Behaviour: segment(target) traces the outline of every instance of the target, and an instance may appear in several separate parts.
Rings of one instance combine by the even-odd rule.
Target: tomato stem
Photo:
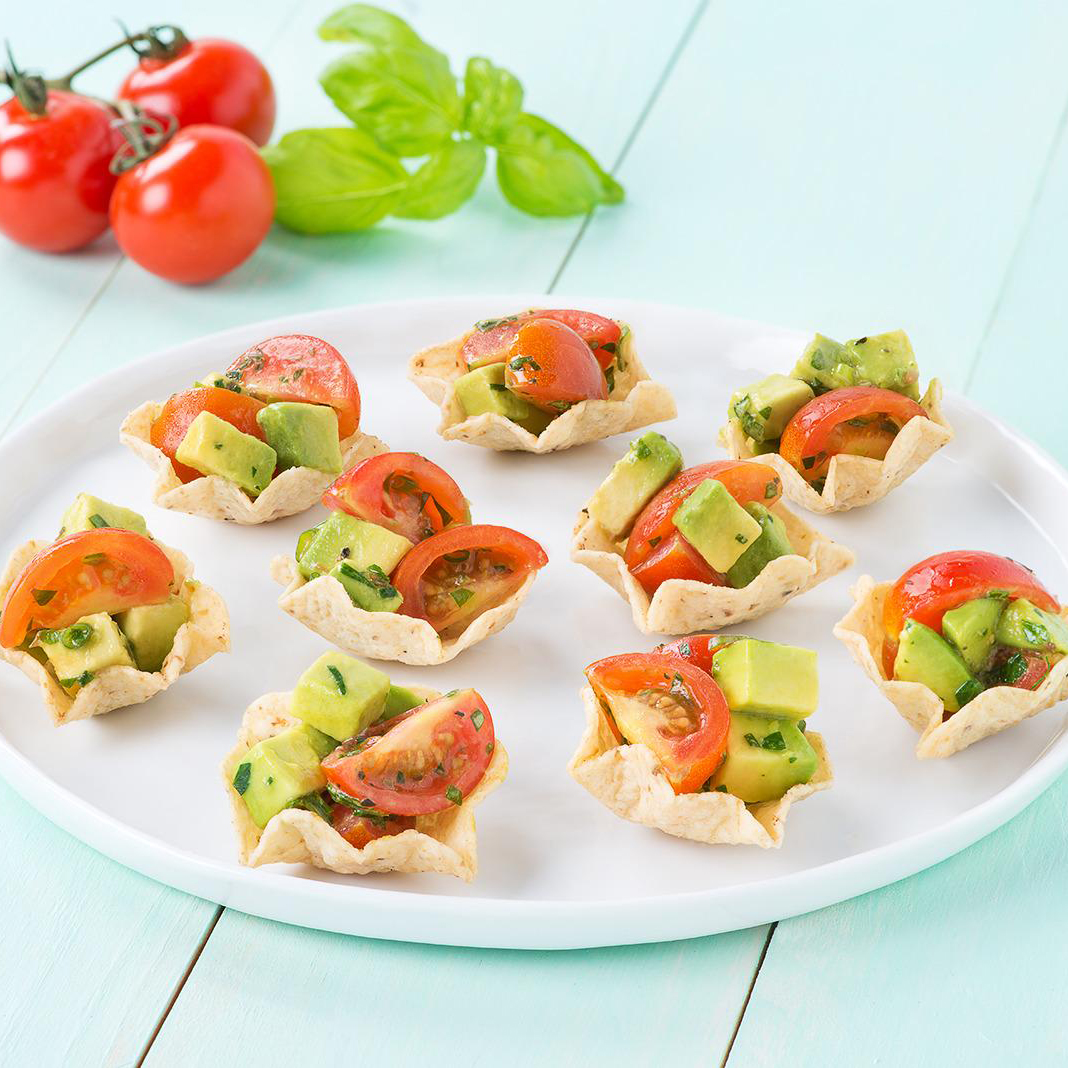
[[[130,101],[120,100],[111,105],[121,117],[113,123],[125,140],[125,144],[119,148],[109,165],[110,172],[117,175],[131,168],[151,156],[167,143],[177,130],[178,124],[174,116],[149,114]]]

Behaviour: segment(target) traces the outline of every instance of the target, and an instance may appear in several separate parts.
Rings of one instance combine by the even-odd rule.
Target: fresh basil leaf
[[[497,145],[504,141],[508,131],[520,114],[523,100],[523,87],[514,75],[483,57],[472,57],[467,64],[464,81],[464,129],[488,144]]]
[[[393,214],[403,218],[428,220],[441,218],[455,211],[474,194],[484,173],[486,150],[481,142],[473,140],[450,141],[432,154],[417,170]]]
[[[300,232],[317,234],[356,231],[372,226],[392,211],[409,182],[409,175],[397,159],[383,150],[370,136],[358,130],[345,128],[296,130],[287,134],[276,144],[263,149],[263,156],[271,171],[276,191],[275,219],[283,225]]]
[[[589,153],[554,125],[535,115],[524,113],[519,116],[498,149],[497,174],[502,193],[517,208],[534,216],[567,216],[583,214],[600,204],[620,203],[624,195],[623,187],[606,173]]]
[[[349,53],[328,66],[320,76],[320,83],[335,105],[358,127],[376,139],[382,147],[402,157],[428,155],[450,138],[460,125],[463,109],[446,56],[428,49],[391,48]]]
[[[365,4],[351,4],[334,12],[319,25],[318,34],[321,39],[329,41],[361,42],[374,47],[430,48],[403,19],[380,8]]]

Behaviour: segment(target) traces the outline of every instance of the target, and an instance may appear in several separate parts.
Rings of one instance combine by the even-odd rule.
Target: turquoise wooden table
[[[457,60],[480,51],[521,74],[531,108],[557,120],[611,166],[628,190],[627,203],[584,220],[534,221],[509,209],[489,183],[461,213],[437,224],[391,224],[360,236],[310,240],[277,230],[249,264],[207,289],[177,289],[124,262],[109,239],[82,254],[52,259],[0,246],[4,389],[0,393],[0,434],[72,388],[146,352],[245,321],[321,307],[405,296],[547,288],[674,301],[840,336],[906,326],[925,369],[1021,428],[1068,463],[1061,408],[1068,388],[1068,319],[1061,313],[1068,244],[1067,6],[1054,0],[1008,4],[948,2],[753,4],[738,0],[543,0],[535,9],[480,0],[405,0],[394,7]],[[445,949],[340,937],[264,922],[170,890],[108,861],[55,828],[0,784],[0,1062],[13,1065],[304,1065],[330,1041],[351,1063],[566,1064],[901,1065],[1066,1064],[1065,954],[1068,943],[1068,782],[1061,782],[995,835],[930,871],[876,893],[777,925],[682,943],[554,954]],[[330,0],[232,0],[122,0],[107,9],[134,27],[161,21],[244,41],[268,61],[280,94],[279,130],[334,120],[314,78],[329,52],[313,33]],[[101,7],[64,3],[7,5],[3,30],[24,63],[62,70],[114,32]],[[89,88],[112,89],[122,63],[89,78]]]

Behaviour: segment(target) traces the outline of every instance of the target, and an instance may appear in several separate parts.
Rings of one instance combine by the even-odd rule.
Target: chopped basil
[[[802,464],[805,470],[811,469],[816,464],[816,456],[808,456],[802,458]]]
[[[340,696],[346,696],[347,689],[344,677],[339,669],[333,665],[327,665],[328,671],[333,678]]]
[[[764,500],[772,499],[777,495],[779,487],[778,479],[777,478],[770,481],[766,484],[764,496]]]
[[[43,606],[47,604],[55,597],[56,590],[43,590],[33,589],[32,594],[34,599],[39,606]]]
[[[106,554],[102,552],[87,554],[83,559],[86,564],[95,565],[102,563],[106,558]]]
[[[744,736],[745,741],[752,747],[761,748],[762,746],[760,741],[752,732],[747,732]]]
[[[92,638],[94,628],[90,624],[82,622],[73,624],[64,630],[62,636],[62,645],[70,650],[81,648]]]
[[[485,718],[481,709],[476,709],[471,716],[471,721],[476,730],[480,730],[484,722]]]
[[[213,447],[217,450],[222,450],[224,446],[222,442],[215,442]],[[255,474],[255,468],[253,468],[253,474]]]
[[[499,318],[482,320],[475,324],[475,328],[481,332],[487,332],[508,323],[517,322],[519,317],[518,314]]]
[[[610,366],[604,370],[604,374],[606,379],[608,392],[613,392],[615,387],[615,369]]]
[[[631,448],[636,459],[641,460],[647,459],[652,453],[652,450],[644,440],[638,439]]]
[[[806,727],[806,722],[803,718],[797,722],[797,727],[800,732],[804,734]]]
[[[494,742],[491,741],[486,744],[486,750],[485,750],[487,754],[492,754],[494,747]]]
[[[1003,664],[999,673],[999,681],[1005,684],[1013,685],[1026,673],[1028,665],[1027,660],[1021,653],[1017,652],[1010,656]]]
[[[462,804],[463,798],[459,789],[454,785],[450,785],[445,792],[446,799],[453,804],[458,806]]]
[[[312,792],[293,799],[286,807],[311,811],[327,822],[332,822],[332,815],[330,807],[325,800],[320,792]]]
[[[692,648],[689,641],[685,641],[680,644],[679,650],[683,657],[689,657],[692,653]]]
[[[981,682],[975,679],[967,679],[955,692],[955,697],[960,706],[964,706],[976,697],[982,692],[984,688]]]
[[[533,371],[537,371],[541,370],[541,366],[531,356],[518,356],[509,361],[508,367],[514,371],[519,371],[526,367]]]
[[[471,554],[471,550],[459,550],[459,551],[442,555],[444,559],[450,563],[459,564],[466,563],[469,559]]]
[[[719,786],[715,787],[715,791],[725,793],[729,792],[725,784],[720,784]]]
[[[54,644],[60,641],[62,637],[63,631],[54,629],[43,629],[38,632],[37,639],[39,643],[48,644]]]
[[[599,347],[604,351],[615,354],[617,350],[617,342],[603,342]]]
[[[749,540],[747,536],[741,533],[737,533],[735,536],[735,540],[741,544],[746,544]]]
[[[489,383],[489,389],[495,391],[507,391],[507,386],[503,383]]]
[[[559,400],[560,401],[549,401],[550,406],[557,410],[557,411],[564,412],[568,410],[572,407],[572,402]]]
[[[766,750],[773,751],[781,751],[786,749],[786,743],[781,731],[775,731],[765,736],[762,743],[762,747]]]
[[[1021,620],[1021,629],[1024,636],[1028,643],[1035,646],[1048,646],[1052,644],[1049,632],[1043,624],[1028,620]]]
[[[233,780],[233,784],[234,788],[239,795],[243,795],[249,786],[251,774],[251,762],[244,762],[238,767]]]
[[[108,522],[100,515],[95,513],[89,517],[89,521],[94,528],[103,528],[109,526]]]
[[[451,596],[458,607],[464,606],[475,594],[469,589],[463,588],[451,591]]]
[[[760,410],[759,414],[762,419],[767,420],[771,416],[772,412],[772,408],[768,406]]]
[[[387,814],[375,809],[371,803],[365,803],[341,790],[332,783],[327,782],[326,790],[332,800],[347,807],[359,816],[369,819],[377,826],[384,826],[388,818]]]

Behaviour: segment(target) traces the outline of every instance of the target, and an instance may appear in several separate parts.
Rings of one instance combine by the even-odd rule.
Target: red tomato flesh
[[[653,596],[661,584],[670,579],[687,579],[720,586],[727,585],[725,577],[713,570],[699,553],[676,531],[658,544],[647,557],[630,571],[649,596]]]
[[[571,328],[588,344],[603,371],[615,360],[622,334],[621,325],[616,321],[590,312],[573,309],[537,309],[479,323],[465,338],[461,348],[461,364],[466,371],[488,364],[505,361],[521,324],[535,318],[555,320]]]
[[[588,399],[607,399],[607,380],[587,343],[571,328],[550,319],[532,319],[521,325],[510,349],[505,371],[505,384],[507,388],[540,409],[557,415],[574,405]]]
[[[699,633],[658,645],[655,651],[662,654],[678,656],[688,661],[707,673],[711,674],[713,667],[713,657],[716,651],[738,640],[744,640],[742,635],[719,635],[712,633]]]
[[[384,819],[374,819],[359,815],[345,804],[334,804],[331,810],[331,826],[357,849],[362,848],[375,839],[398,834],[405,830],[415,828],[415,818],[407,816],[390,816]]]

